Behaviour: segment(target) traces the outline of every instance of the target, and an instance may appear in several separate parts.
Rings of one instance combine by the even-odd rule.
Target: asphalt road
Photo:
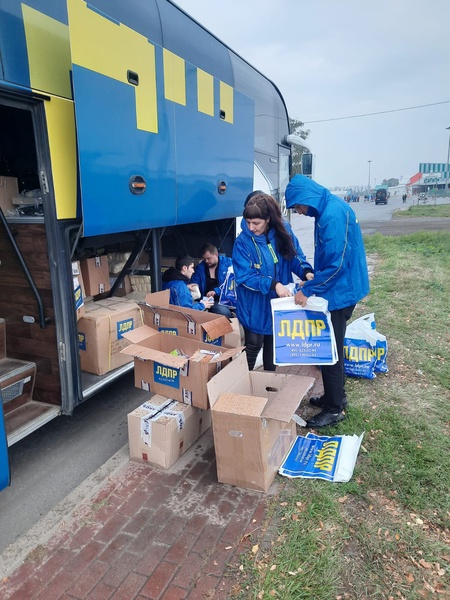
[[[19,543],[22,535],[24,540],[29,529],[52,511],[63,510],[70,495],[87,481],[94,486],[96,478],[105,476],[105,469],[114,468],[114,458],[120,454],[123,460],[128,459],[124,448],[127,442],[127,413],[142,403],[148,394],[134,387],[133,376],[130,372],[117,383],[88,400],[78,407],[72,417],[59,417],[11,447],[9,451],[12,479],[12,486],[0,492],[0,555],[12,543]],[[391,219],[394,210],[411,205],[411,200],[404,206],[400,197],[389,198],[389,204],[376,206],[373,202],[351,204],[359,218],[364,235],[378,232],[388,235],[395,235],[409,233],[419,230],[450,230],[450,219]],[[292,215],[292,226],[300,241],[307,258],[312,262],[313,252],[313,219],[297,215]]]

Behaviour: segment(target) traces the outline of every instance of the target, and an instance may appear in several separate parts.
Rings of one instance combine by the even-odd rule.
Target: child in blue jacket
[[[176,259],[175,267],[171,267],[163,273],[162,280],[163,286],[163,290],[170,289],[170,304],[203,311],[211,307],[214,303],[213,299],[210,299],[209,303],[203,302],[194,303],[191,292],[188,285],[194,272],[194,262],[192,257],[188,256],[183,256]]]

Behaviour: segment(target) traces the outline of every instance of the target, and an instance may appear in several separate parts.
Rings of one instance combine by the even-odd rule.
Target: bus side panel
[[[177,224],[182,224],[191,222],[215,220],[234,217],[242,212],[243,202],[253,184],[253,154],[254,101],[228,86],[229,104],[223,103],[222,82],[214,79],[214,115],[210,116],[195,109],[190,111],[188,119],[185,107],[176,107],[176,151],[178,206]],[[196,68],[191,67],[187,83],[188,101],[192,98],[191,104],[197,104],[196,84],[197,80]],[[226,192],[222,195],[219,191],[219,184],[223,181],[226,185]],[[219,117],[221,109],[225,114],[225,119]]]
[[[61,391],[52,290],[50,277],[46,230],[44,223],[10,223],[11,230],[43,301],[44,313],[49,320],[44,330],[40,327],[38,310],[35,297],[26,279],[21,266],[2,227],[0,227],[0,255],[2,259],[2,267],[0,271],[0,288],[2,292],[0,299],[0,314],[6,321],[7,357],[36,362],[37,370],[33,399],[51,404],[61,405]],[[24,316],[33,318],[35,323],[26,323],[22,320]]]

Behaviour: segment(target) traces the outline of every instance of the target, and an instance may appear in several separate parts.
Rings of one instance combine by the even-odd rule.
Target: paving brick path
[[[57,531],[45,542],[36,541],[36,546],[18,569],[0,581],[0,599],[5,600],[183,600],[224,600],[233,597],[233,568],[239,567],[239,555],[264,536],[267,504],[277,492],[279,483],[277,478],[267,495],[218,483],[212,435],[210,430],[168,471],[130,462],[107,479],[93,496],[80,503],[73,512],[60,523]],[[320,372],[314,367],[288,367],[278,371],[318,377]],[[321,384],[317,382],[315,392],[320,391]]]

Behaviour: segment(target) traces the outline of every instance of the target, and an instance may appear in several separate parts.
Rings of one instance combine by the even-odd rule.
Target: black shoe
[[[322,410],[322,411],[310,419],[306,424],[307,427],[319,428],[334,424],[344,420],[345,416],[342,412],[334,413],[330,412],[326,410]]]
[[[322,408],[326,407],[325,398],[324,396],[314,396],[309,399],[310,404],[314,406],[315,407]],[[343,401],[342,405],[342,409],[343,409],[347,406],[348,402],[347,398],[345,395]]]

